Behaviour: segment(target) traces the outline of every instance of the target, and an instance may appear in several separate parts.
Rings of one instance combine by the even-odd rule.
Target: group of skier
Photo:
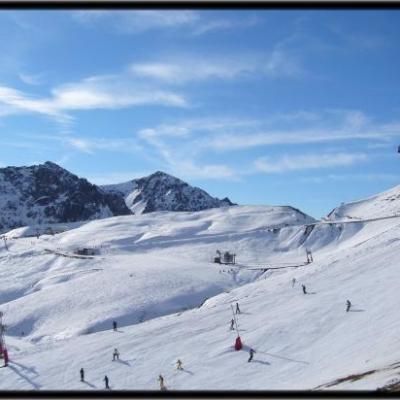
[[[349,312],[351,308],[352,304],[350,301],[351,300],[346,300],[346,312]],[[306,287],[303,283],[302,286],[301,284],[303,293],[304,294],[310,294],[307,291]],[[296,283],[296,278],[293,278],[292,281],[292,287],[294,287]]]
[[[167,390],[167,389],[164,383],[164,377],[160,374],[158,378],[159,383],[160,387],[160,390]],[[119,360],[120,353],[119,352],[117,348],[114,348],[112,361]],[[176,369],[179,370],[184,370],[182,361],[179,358],[176,363]],[[83,382],[85,381],[85,371],[82,367],[80,370],[80,381]],[[107,375],[106,374],[103,380],[105,383],[105,389],[110,389],[109,384],[109,379]],[[113,330],[117,332],[117,322],[113,320]]]
[[[254,356],[254,352],[255,353],[257,352],[252,348],[250,348],[249,353],[249,357],[248,362],[251,362]],[[241,312],[238,301],[237,303],[236,301],[235,310],[235,314],[241,314]],[[230,322],[230,330],[234,330],[235,322],[236,324],[235,318],[232,318]],[[239,349],[241,348],[241,344],[240,345],[238,348],[235,344],[235,348],[237,349]],[[238,336],[237,340],[236,338],[236,345],[237,343],[239,338],[241,337]],[[240,344],[241,343],[241,339],[240,341],[239,339]],[[233,312],[233,309],[232,310]]]
[[[85,372],[83,368],[81,368],[80,371],[80,378],[81,382],[85,382]],[[109,379],[107,375],[106,374],[103,380],[105,383],[105,389],[110,389],[109,384]]]
[[[160,374],[158,378],[159,383],[160,387],[160,390],[163,391],[167,390],[167,386],[166,388],[164,381],[164,377]],[[183,364],[181,360],[179,358],[176,363],[176,369],[179,370],[183,370]]]
[[[167,390],[164,381],[164,377],[160,374],[158,378],[159,383],[160,387],[160,390]],[[253,348],[249,348],[249,355],[248,362],[251,362],[256,352]],[[119,360],[119,356],[120,354],[116,347],[113,353],[113,357],[112,361]],[[183,370],[183,363],[179,358],[176,363],[176,370]],[[103,380],[105,383],[105,389],[110,389],[109,384],[109,379],[106,374]],[[83,383],[85,379],[85,372],[82,367],[80,370],[80,378]],[[346,302],[346,312],[350,311],[352,305],[349,299]],[[241,312],[238,301],[236,303],[235,310],[235,314],[241,314]],[[230,322],[230,330],[234,330],[235,323],[235,319],[233,317]],[[305,284],[301,284],[302,288],[303,294],[308,294]],[[117,322],[113,320],[113,330],[117,332]],[[292,287],[294,287],[296,283],[296,279],[294,277],[292,280]]]
[[[249,353],[249,357],[248,362],[250,362],[253,360],[254,354],[256,351],[252,348],[250,348]],[[352,304],[349,299],[346,302],[346,312],[349,312],[352,306]],[[233,317],[230,322],[230,330],[234,330],[236,320]],[[236,301],[235,314],[239,314],[241,313],[239,305],[238,301],[237,303]],[[302,288],[303,294],[309,294],[307,291],[306,286],[302,283]],[[296,278],[292,278],[292,287],[294,287],[296,283]]]

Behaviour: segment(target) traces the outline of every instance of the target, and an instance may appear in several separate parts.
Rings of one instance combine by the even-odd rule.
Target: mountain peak
[[[102,186],[103,190],[115,193],[119,193],[123,195],[127,206],[136,214],[146,213],[156,211],[198,211],[208,209],[235,205],[227,197],[222,200],[213,197],[203,190],[197,187],[192,186],[178,178],[161,171],[157,171],[148,176],[144,177],[120,184]]]
[[[49,161],[47,161],[42,165],[47,167],[49,168],[57,170],[57,169],[60,170],[65,170],[57,164],[53,162]]]
[[[44,224],[64,222],[72,222],[109,217],[116,215],[126,215],[131,213],[120,196],[104,192],[98,187],[64,169],[53,162],[47,161],[43,164],[29,166],[0,168],[0,207],[2,211],[0,218],[0,231],[28,225]]]
[[[149,178],[155,176],[164,176],[173,177],[173,176],[169,174],[162,171],[158,171],[160,170],[157,171],[147,177]]]

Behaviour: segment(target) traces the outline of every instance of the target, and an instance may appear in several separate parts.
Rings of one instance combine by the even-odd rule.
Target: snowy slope
[[[219,268],[211,263],[218,245],[222,245],[222,249],[234,250],[235,234],[239,245],[249,231],[271,227],[290,225],[313,221],[310,217],[288,207],[241,206],[229,208],[208,210],[197,213],[184,213],[162,212],[149,215],[116,217],[89,222],[76,228],[54,236],[46,235],[36,238],[11,239],[14,235],[7,235],[9,252],[4,247],[0,254],[0,280],[2,289],[0,299],[8,302],[6,308],[10,314],[10,334],[18,335],[22,332],[32,340],[37,341],[70,336],[107,329],[114,318],[118,318],[122,324],[126,325],[200,304],[204,299],[241,284],[254,280],[260,271],[244,271],[235,275],[219,273]],[[84,246],[97,248],[100,254],[92,258],[72,258],[76,249]],[[58,255],[53,252],[69,255],[68,257]],[[82,293],[91,294],[85,297]]]
[[[361,200],[348,203],[344,203],[330,212],[326,219],[331,221],[342,220],[358,220],[371,219],[395,215],[400,215],[400,186],[395,187],[366,199]]]
[[[135,214],[147,213],[157,211],[198,211],[218,207],[225,207],[234,205],[228,198],[220,199],[212,197],[202,189],[191,186],[177,178],[160,171],[158,171],[148,176],[119,184],[105,185],[101,187],[109,193],[120,194],[124,197],[126,205]]]
[[[9,368],[0,368],[0,389],[74,389],[85,390],[102,389],[104,374],[109,376],[112,389],[157,390],[157,374],[163,374],[168,388],[173,390],[238,389],[274,390],[291,389],[365,389],[374,390],[398,379],[400,314],[397,284],[399,273],[397,259],[400,248],[400,218],[334,223],[319,223],[290,207],[237,206],[196,212],[160,212],[92,221],[63,233],[32,238],[8,239],[9,251],[0,249],[0,301],[9,327],[6,338],[12,361]],[[231,305],[240,302],[239,330],[245,346],[243,351],[235,352],[232,347],[237,334],[229,329]],[[46,253],[45,249],[72,256],[75,247],[93,246],[101,253],[89,259],[77,259]],[[217,249],[235,251],[238,265],[228,266],[211,263]],[[112,351],[116,346],[121,352],[121,361],[111,362]],[[312,250],[314,263],[305,265],[305,249]],[[247,363],[249,345],[256,350],[254,361]],[[117,333],[109,329],[114,318],[122,326]],[[176,371],[174,364],[179,357],[183,362],[185,371]],[[85,367],[87,382],[79,382],[79,370]],[[352,311],[345,313],[345,303],[348,298],[353,304]],[[306,285],[309,295],[302,294],[301,284]]]
[[[311,389],[329,384],[337,379],[387,368],[359,379],[348,380],[330,389],[375,389],[399,376],[393,364],[399,361],[398,316],[398,298],[396,285],[390,285],[398,276],[397,264],[392,261],[399,250],[399,241],[392,238],[400,233],[399,223],[395,224],[384,234],[372,235],[371,231],[384,228],[376,222],[364,233],[364,240],[368,234],[373,242],[360,244],[355,255],[353,249],[337,252],[327,261],[319,260],[305,268],[272,274],[266,278],[220,295],[209,300],[200,308],[121,328],[119,332],[105,331],[57,342],[41,342],[33,346],[25,339],[9,337],[8,342],[14,361],[9,369],[1,369],[0,388],[39,389],[103,389],[102,379],[105,374],[109,376],[112,389],[134,389],[149,390],[158,388],[156,378],[160,372],[164,375],[167,387],[174,390],[191,389]],[[231,316],[230,305],[239,301],[243,313],[239,317],[239,329],[245,345],[244,351],[235,352],[232,347],[236,334],[228,329]],[[247,346],[254,347],[257,352],[253,363],[247,363]],[[122,355],[120,362],[111,362],[111,353],[116,346]],[[78,372],[81,367],[86,369],[87,383],[78,382]],[[183,360],[185,371],[176,372],[174,364],[178,357]],[[345,301],[348,297],[354,304],[353,312],[345,313]],[[304,283],[312,294],[303,296],[299,283]],[[290,287],[293,276],[298,282],[295,287]]]

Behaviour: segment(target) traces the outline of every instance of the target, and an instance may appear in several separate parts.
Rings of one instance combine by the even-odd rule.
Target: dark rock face
[[[72,174],[54,163],[48,162],[44,164],[27,167],[9,167],[0,169],[0,207],[2,211],[0,215],[0,230],[3,231],[22,226],[34,224],[69,222],[79,221],[131,214],[130,210],[126,206],[123,199],[120,195],[105,192],[97,186]]]
[[[120,184],[103,186],[103,189],[111,193],[120,193],[125,199],[126,205],[135,213],[147,213],[155,211],[198,211],[213,208],[236,205],[227,198],[221,200],[213,197],[203,190],[197,187],[193,187],[177,178],[160,171],[145,177]]]
[[[0,232],[4,232],[14,228],[29,225],[83,221],[135,213],[147,213],[155,211],[197,211],[211,208],[235,205],[228,198],[220,199],[214,198],[201,189],[191,186],[175,177],[159,171],[149,176],[121,184],[98,187],[51,162],[46,163],[27,167],[9,167],[0,169]]]

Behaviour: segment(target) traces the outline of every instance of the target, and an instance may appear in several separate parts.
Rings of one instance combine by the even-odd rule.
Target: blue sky
[[[321,217],[343,201],[349,201],[368,196],[398,184],[400,157],[396,152],[400,139],[400,11],[394,10],[230,10],[22,11],[4,11],[0,11],[0,129],[1,135],[0,166],[31,165],[50,160],[96,184],[119,183],[160,170],[170,173],[219,197],[228,197],[241,204],[293,205],[315,217]]]

